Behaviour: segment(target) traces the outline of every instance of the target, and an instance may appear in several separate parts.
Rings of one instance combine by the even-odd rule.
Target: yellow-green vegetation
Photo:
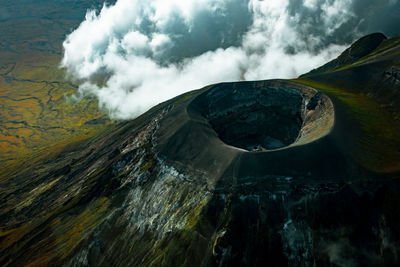
[[[84,100],[71,104],[67,103],[65,96],[73,94],[77,90],[76,86],[66,80],[64,71],[57,68],[61,57],[42,53],[33,53],[30,57],[21,59],[17,57],[17,61],[6,64],[7,68],[0,69],[0,162],[3,168],[0,169],[0,176],[8,176],[14,169],[21,169],[21,164],[27,165],[34,163],[41,154],[55,153],[70,144],[90,139],[104,130],[105,126],[111,126],[109,120],[99,112],[96,101],[90,100]]]
[[[333,71],[340,71],[352,68],[358,66],[359,66],[370,61],[379,56],[385,55],[396,56],[400,53],[398,49],[392,50],[390,49],[398,47],[400,44],[400,37],[394,37],[396,38],[391,38],[383,41],[374,51],[363,57],[355,62],[351,64],[346,65],[336,69]]]
[[[59,177],[48,183],[45,183],[41,184],[30,191],[28,195],[16,208],[18,211],[25,207],[30,206],[33,201],[36,197],[44,193],[50,189],[59,181],[60,177]]]
[[[102,197],[89,204],[81,213],[67,217],[58,217],[52,220],[49,227],[42,228],[35,220],[20,227],[5,231],[0,228],[1,247],[6,248],[10,247],[14,244],[22,241],[22,243],[29,241],[30,236],[27,240],[24,240],[24,236],[31,232],[36,227],[40,226],[40,230],[47,231],[51,231],[51,235],[49,239],[43,241],[35,246],[41,253],[37,255],[35,254],[28,266],[51,266],[50,262],[56,262],[67,257],[94,228],[102,222],[110,202],[108,198]],[[44,219],[49,218],[53,215],[48,214]]]
[[[69,137],[64,135],[62,141],[52,143],[51,140],[47,140],[47,145],[43,139],[43,146],[34,147],[30,149],[23,147],[13,155],[16,157],[8,159],[8,158],[3,159],[0,157],[1,166],[0,173],[0,181],[3,181],[10,177],[27,168],[39,164],[48,169],[54,168],[57,162],[53,162],[45,165],[41,164],[50,158],[54,158],[59,154],[63,152],[73,151],[77,149],[85,147],[91,140],[96,140],[105,134],[113,130],[113,125],[108,125],[108,127],[100,126],[96,129],[93,129],[86,134],[78,135]],[[40,171],[44,172],[47,170],[43,169]]]
[[[6,15],[1,21],[0,36],[0,94],[0,176],[11,174],[11,169],[19,169],[21,164],[27,165],[42,153],[47,153],[51,149],[59,149],[72,141],[86,140],[97,134],[109,122],[98,110],[96,101],[90,100],[84,100],[78,103],[68,104],[65,97],[77,91],[77,86],[65,78],[65,71],[58,67],[62,58],[62,43],[66,35],[82,21],[88,7],[94,7],[97,3],[101,6],[103,1],[94,1],[74,3],[60,1],[56,2],[49,1],[45,4],[41,5],[24,1],[23,3],[9,2],[2,3]]]
[[[193,94],[190,92],[188,93],[187,93],[182,96],[177,100],[174,102],[177,104],[185,101],[190,98],[190,96]]]
[[[184,94],[180,96],[179,97],[176,101],[175,99],[175,104],[177,104],[183,102],[187,100],[196,93],[197,90],[193,90],[195,91],[191,91]],[[212,84],[208,85],[198,90],[202,90],[210,88],[214,86],[215,86],[215,84]]]
[[[218,232],[213,243],[212,252],[213,255],[215,255],[215,249],[218,243],[219,239],[225,235],[226,231],[227,230],[223,230],[223,231]]]
[[[344,104],[346,111],[349,115],[358,125],[362,129],[360,138],[358,141],[359,150],[353,155],[355,159],[368,169],[380,172],[390,172],[400,170],[400,153],[399,149],[400,139],[400,121],[395,119],[394,116],[381,105],[377,103],[370,97],[364,94],[351,92],[325,84],[305,79],[295,79],[294,81],[315,88],[324,92],[331,97],[335,98]]]
[[[0,228],[0,247],[5,248],[7,248],[11,245],[18,241],[26,234],[30,231],[30,230],[27,224],[16,228],[10,229],[6,229]]]
[[[141,172],[144,172],[150,169],[153,165],[153,159],[151,158],[147,158],[143,165],[141,167]]]
[[[187,217],[187,222],[185,228],[193,228],[197,223],[199,219],[200,213],[203,207],[207,204],[208,200],[207,200],[205,201],[204,201],[199,205],[190,211],[189,215]]]
[[[82,240],[89,234],[91,229],[98,225],[102,220],[103,216],[107,210],[109,203],[109,199],[104,197],[93,202],[81,213],[77,216],[70,219],[64,219],[57,218],[52,222],[52,226],[53,230],[57,237],[55,242],[59,250],[61,258],[67,257]]]
[[[67,138],[83,135],[89,135],[100,126],[96,121],[105,122],[97,108],[95,101],[84,100],[79,103],[68,104],[64,95],[69,95],[76,91],[76,86],[64,79],[65,72],[57,67],[60,59],[56,57],[49,58],[39,58],[35,60],[44,60],[40,63],[30,62],[32,58],[19,62],[14,62],[11,69],[5,74],[0,75],[0,105],[2,111],[0,117],[1,122],[0,129],[0,159],[16,157],[49,144],[59,142]]]
[[[400,37],[395,37],[383,41],[373,52],[366,56],[360,59],[359,61],[363,61],[367,59],[389,51],[389,55],[391,51],[391,49],[397,47],[400,43]]]

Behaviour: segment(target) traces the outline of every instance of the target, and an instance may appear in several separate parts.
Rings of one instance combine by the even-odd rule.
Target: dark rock
[[[306,77],[315,75],[334,70],[347,65],[353,63],[374,51],[383,41],[387,39],[387,37],[381,33],[374,33],[369,35],[368,35],[361,38],[344,51],[339,57],[331,61],[320,67],[300,76],[301,77]]]
[[[341,100],[351,94],[328,95],[313,88],[290,81],[272,80],[264,81],[216,84],[170,100],[157,106],[133,121],[118,124],[113,132],[107,132],[101,137],[82,146],[82,151],[65,150],[46,161],[45,166],[24,170],[3,184],[1,198],[0,265],[79,266],[370,266],[399,265],[400,245],[399,218],[400,186],[396,169],[376,171],[360,161],[372,153],[382,156],[375,147],[359,146],[361,134],[368,130],[359,126],[358,116],[362,110],[351,113]],[[375,37],[369,37],[354,47],[373,47]],[[360,57],[361,51],[348,52],[351,57]],[[64,160],[62,164],[47,165],[59,160]],[[378,75],[390,75],[384,73],[385,67]],[[376,137],[367,132],[369,139]]]

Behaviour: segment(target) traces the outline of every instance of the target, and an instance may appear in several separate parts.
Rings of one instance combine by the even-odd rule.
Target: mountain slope
[[[365,36],[358,40],[343,52],[341,54],[339,57],[333,60],[318,68],[313,70],[308,73],[301,75],[301,77],[313,76],[313,75],[331,72],[352,64],[358,61],[364,57],[367,56],[375,50],[380,45],[388,38],[381,33],[374,33],[369,35]]]
[[[365,94],[373,99],[372,100],[385,105],[387,109],[396,114],[400,112],[400,51],[400,37],[385,39],[383,35],[379,34],[373,34],[362,38],[344,52],[336,59],[319,68],[301,76],[299,78],[307,79],[337,87],[349,92]],[[356,56],[349,56],[353,50],[362,51]]]
[[[354,122],[350,127],[360,129],[357,139],[351,142],[360,144],[356,156],[363,165],[380,172],[391,172],[398,171],[400,167],[399,141],[400,123],[400,42],[400,37],[390,39],[384,40],[379,46],[370,53],[347,65],[341,65],[337,68],[327,68],[333,61],[322,67],[307,74],[301,76],[295,81],[305,84],[310,85],[329,94],[330,98],[337,99],[339,105],[345,105],[345,110]],[[345,51],[339,58],[346,54]],[[360,42],[356,42],[353,47]]]
[[[389,106],[386,95],[379,97],[367,85],[378,85],[379,92],[395,92],[398,85],[389,86],[382,77],[387,70],[399,63],[397,39],[387,39],[366,56],[334,69],[326,68],[292,81],[277,80],[215,84],[177,97],[155,107],[135,120],[117,124],[110,130],[97,137],[55,152],[13,175],[3,178],[0,186],[0,263],[5,266],[34,265],[99,266],[286,266],[309,265],[370,266],[399,264],[400,234],[398,227],[400,210],[399,158],[400,130],[396,104]]]

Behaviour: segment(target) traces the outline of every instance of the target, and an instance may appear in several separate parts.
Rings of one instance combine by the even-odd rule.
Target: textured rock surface
[[[301,266],[367,266],[398,265],[400,249],[400,204],[399,169],[394,151],[399,149],[398,124],[374,105],[367,101],[366,97],[322,85],[306,86],[309,80],[285,81],[284,80],[216,84],[181,96],[159,105],[135,120],[119,124],[114,130],[84,144],[67,148],[37,165],[21,170],[15,175],[2,180],[0,194],[0,265],[5,266],[18,266],[30,264],[34,266]],[[387,126],[383,136],[374,130],[378,120]],[[265,141],[273,138],[283,144],[278,148]],[[261,137],[253,136],[255,130],[262,131]],[[376,149],[377,142],[386,150]],[[282,105],[285,99],[291,106]]]
[[[227,144],[247,150],[256,150],[280,148],[291,144],[296,140],[299,135],[301,127],[303,123],[303,118],[307,111],[305,107],[305,101],[299,91],[276,87],[262,88],[254,92],[251,88],[246,88],[233,90],[227,86],[221,86],[215,88],[206,94],[205,100],[204,115],[217,133],[220,139]]]

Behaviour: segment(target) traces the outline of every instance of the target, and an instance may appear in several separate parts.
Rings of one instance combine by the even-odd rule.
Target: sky
[[[180,94],[218,82],[280,78],[294,78],[335,58],[348,46],[358,38],[373,32],[382,32],[389,37],[400,34],[400,0],[197,0],[118,0],[111,4],[105,3],[101,10],[89,10],[81,24],[68,35],[63,43],[64,51],[61,67],[66,69],[68,77],[79,84],[79,89],[71,98],[77,100],[87,97],[96,97],[100,106],[112,119],[133,119],[157,104]]]

